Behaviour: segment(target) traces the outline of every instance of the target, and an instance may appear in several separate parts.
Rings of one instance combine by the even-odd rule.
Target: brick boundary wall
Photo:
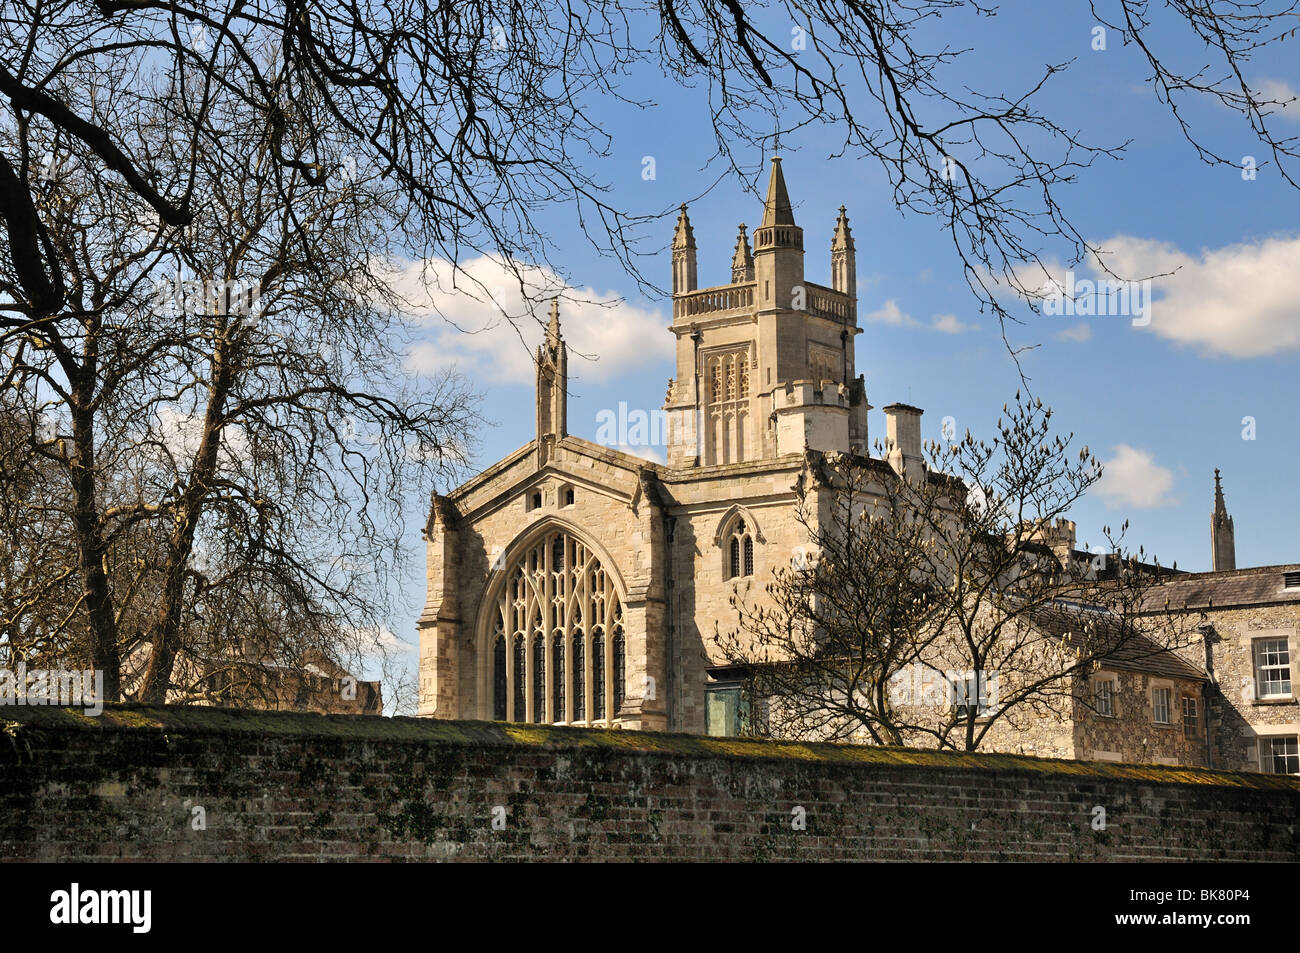
[[[111,706],[97,719],[69,709],[0,708],[0,860],[706,860],[1294,860],[1300,851],[1300,779],[1195,769],[1058,761],[1006,755],[975,755],[470,722],[171,707]],[[494,808],[504,808],[504,830],[493,829]],[[1105,830],[1093,829],[1097,807],[1105,809]],[[797,808],[802,808],[806,829],[796,830]],[[194,829],[200,807],[206,829]]]

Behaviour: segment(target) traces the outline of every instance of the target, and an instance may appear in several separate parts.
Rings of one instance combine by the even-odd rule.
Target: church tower
[[[669,429],[668,464],[675,467],[727,465],[800,453],[808,449],[867,452],[867,406],[864,381],[854,373],[854,339],[857,333],[855,248],[843,206],[831,237],[830,286],[805,280],[804,231],[796,221],[780,157],[773,157],[759,226],[753,232],[753,250],[743,223],[731,255],[730,284],[696,289],[696,242],[684,205],[673,238],[673,326],[677,341],[677,377],[671,382],[665,406]]]
[[[567,348],[560,334],[558,299],[553,299],[544,343],[539,345],[536,353],[537,375],[536,407],[537,421],[537,444],[538,466],[544,466],[554,452],[555,444],[567,434]]]
[[[1227,512],[1220,480],[1220,470],[1215,468],[1215,507],[1212,516],[1212,571],[1225,571],[1235,569],[1235,539],[1233,521]]]

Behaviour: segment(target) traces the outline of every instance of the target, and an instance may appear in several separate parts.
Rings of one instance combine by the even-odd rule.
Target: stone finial
[[[842,204],[839,208],[839,215],[837,219],[832,244],[832,251],[854,251],[854,244],[845,208]]]
[[[556,350],[562,340],[560,330],[558,298],[552,299],[550,316],[546,332],[546,343],[548,348],[552,351]]]
[[[695,249],[696,245],[692,227],[687,212],[687,205],[682,203],[674,232],[673,249]]]
[[[732,284],[754,281],[754,262],[752,253],[749,243],[745,224],[741,223],[732,261]]]

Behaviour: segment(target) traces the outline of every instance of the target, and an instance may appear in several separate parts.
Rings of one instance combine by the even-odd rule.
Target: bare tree
[[[203,186],[195,220],[182,228],[159,227],[131,191],[96,174],[83,153],[63,153],[58,174],[43,184],[45,201],[54,211],[46,237],[77,306],[35,321],[0,316],[0,354],[9,358],[8,382],[28,417],[49,425],[31,433],[33,449],[65,474],[69,536],[76,541],[87,641],[110,698],[119,694],[121,656],[145,642],[149,661],[133,694],[154,703],[168,698],[177,653],[185,648],[216,657],[245,643],[240,621],[257,615],[242,597],[243,614],[225,615],[227,636],[221,645],[202,617],[235,588],[290,604],[304,635],[276,656],[291,664],[310,640],[373,620],[387,597],[384,573],[404,492],[451,473],[464,456],[473,403],[455,376],[445,376],[424,394],[406,393],[392,369],[401,361],[395,296],[384,267],[382,229],[390,193],[368,175],[331,190],[308,188],[301,173],[274,169],[275,140],[255,129],[229,132],[220,149],[201,155],[193,174]],[[181,91],[157,104],[156,126],[187,107]],[[0,275],[6,290],[19,291],[17,278]]]
[[[0,40],[11,53],[0,66],[0,93],[9,103],[15,128],[37,125],[89,150],[99,171],[116,176],[170,227],[194,221],[200,196],[198,154],[219,149],[230,130],[257,127],[270,135],[273,167],[324,189],[355,166],[383,174],[400,201],[391,222],[413,253],[459,263],[469,254],[489,254],[508,265],[549,259],[555,246],[535,218],[539,209],[564,201],[589,239],[636,275],[637,219],[612,206],[589,169],[610,152],[608,138],[589,115],[596,98],[621,99],[620,77],[640,68],[704,90],[715,123],[717,152],[734,169],[752,169],[751,147],[771,145],[776,134],[817,123],[842,135],[842,152],[880,163],[901,210],[935,216],[949,235],[973,292],[1002,319],[1012,317],[998,294],[1008,289],[1032,304],[1041,294],[1034,276],[1042,242],[1062,243],[1075,261],[1096,254],[1057,199],[1060,189],[1098,159],[1121,155],[1126,143],[1089,144],[1062,119],[1037,110],[1037,95],[1070,64],[1048,64],[1023,89],[982,91],[946,79],[955,64],[977,53],[951,45],[952,33],[998,13],[980,0],[863,3],[858,0],[784,0],[762,7],[694,0],[594,0],[570,6],[539,0],[318,4],[302,0],[192,5],[160,0],[101,0],[93,7],[63,0],[42,4],[8,3],[0,16]],[[1208,98],[1241,115],[1289,184],[1297,139],[1273,132],[1276,101],[1244,77],[1251,56],[1294,35],[1297,1],[1168,3],[1155,12],[1143,0],[1117,0],[1103,8],[1089,0],[1088,10],[1149,68],[1149,81],[1203,161],[1234,164],[1194,135],[1182,108],[1190,96]],[[0,189],[13,260],[29,307],[41,314],[59,309],[61,278],[41,242],[41,216],[27,182],[46,157],[18,148],[0,155]],[[184,89],[188,105],[159,130],[141,126],[159,97]],[[1193,68],[1180,69],[1164,51],[1190,38],[1205,50]],[[87,90],[112,88],[112,108],[89,109]]]
[[[980,303],[1009,318],[997,291],[1004,286],[1034,304],[1031,273],[1043,241],[1064,241],[1074,259],[1094,253],[1056,199],[1060,188],[1098,158],[1119,156],[1124,144],[1091,144],[1035,107],[1035,96],[1066,64],[1049,65],[1029,87],[1012,93],[946,88],[939,74],[960,56],[933,27],[995,12],[975,0],[867,4],[851,0],[782,0],[769,8],[673,0],[558,5],[539,0],[319,4],[257,0],[198,5],[159,0],[0,4],[0,336],[0,390],[14,390],[26,419],[56,430],[32,444],[63,473],[69,488],[63,513],[75,551],[89,655],[117,696],[117,658],[137,632],[153,646],[145,696],[162,697],[184,624],[184,607],[205,584],[193,568],[197,541],[228,526],[248,527],[266,554],[305,536],[324,499],[366,499],[403,440],[449,447],[461,417],[422,416],[380,389],[343,383],[384,370],[381,320],[396,302],[365,267],[399,255],[452,263],[455,283],[472,282],[459,266],[468,256],[489,255],[515,271],[527,299],[526,266],[554,262],[555,244],[538,221],[539,210],[565,203],[582,234],[636,277],[640,218],[612,205],[593,171],[611,150],[589,108],[597,97],[620,97],[621,76],[646,68],[708,91],[721,158],[735,170],[778,132],[818,122],[843,132],[843,150],[883,165],[901,209],[937,216]],[[1138,0],[1121,0],[1107,23],[1146,57],[1157,91],[1177,116],[1186,95],[1208,96],[1244,116],[1285,174],[1296,140],[1273,135],[1269,100],[1242,78],[1247,57],[1293,32],[1295,3],[1169,4],[1158,23]],[[255,279],[285,323],[275,332],[209,312],[165,326],[144,319],[156,280],[180,268],[203,280]],[[142,438],[162,462],[128,460],[142,444],[138,424],[170,406],[200,423],[194,451],[178,455],[155,433]],[[312,561],[293,547],[291,555],[249,559],[265,571],[291,570],[335,607],[356,604],[356,583],[301,569]],[[1167,66],[1158,42],[1165,27],[1202,39],[1217,67],[1185,74]],[[360,328],[349,357],[310,357],[322,334],[349,350],[344,325]],[[159,573],[161,599],[150,611],[134,600],[146,587],[140,566]],[[253,457],[231,455],[229,437],[247,427],[255,433]],[[344,437],[337,422],[350,416],[383,434]],[[1198,142],[1185,122],[1181,127],[1207,162],[1229,162]],[[150,544],[126,559],[118,544],[128,536]],[[272,487],[305,505],[266,504]],[[373,546],[338,554],[364,565]]]
[[[1072,534],[1057,536],[1067,512],[1101,476],[1101,465],[1086,449],[1072,450],[1072,436],[1052,433],[1050,408],[1018,396],[991,440],[928,445],[928,466],[917,459],[898,466],[852,455],[810,455],[808,478],[800,488],[798,518],[809,534],[808,554],[777,570],[763,592],[733,596],[738,625],[714,637],[726,661],[752,671],[751,698],[757,729],[785,737],[835,739],[864,738],[878,744],[921,744],[975,751],[998,728],[1033,717],[1062,717],[1079,698],[1079,680],[1101,660],[1121,652],[1131,660],[1185,647],[1192,633],[1174,619],[1138,620],[1143,598],[1168,570],[1123,546],[1125,527],[1107,536],[1100,554],[1073,550]],[[920,698],[911,686],[925,682],[943,688],[931,698]]]

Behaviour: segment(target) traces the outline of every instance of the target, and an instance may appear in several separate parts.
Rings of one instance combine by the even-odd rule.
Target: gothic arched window
[[[737,521],[730,534],[727,545],[728,561],[728,579],[752,576],[754,571],[754,544],[753,537],[746,525],[745,521],[742,519]]]
[[[492,696],[494,716],[514,721],[610,723],[623,703],[626,648],[621,599],[609,570],[582,540],[559,529],[544,535],[514,557],[505,568],[506,581],[492,611],[498,619],[494,632],[514,639],[512,644],[504,636],[492,648]]]

